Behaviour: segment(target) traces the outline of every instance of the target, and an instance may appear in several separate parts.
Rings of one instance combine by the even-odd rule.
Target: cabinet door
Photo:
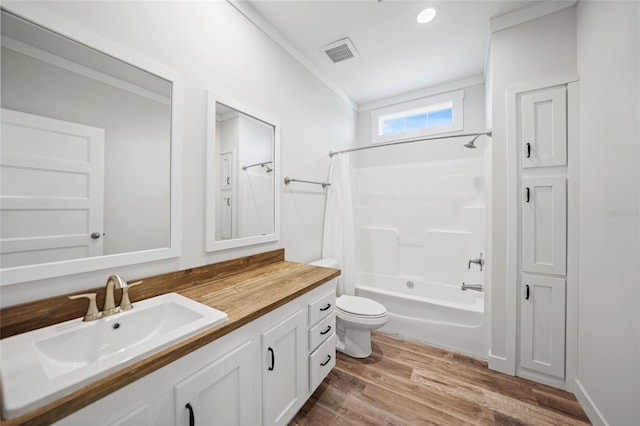
[[[123,416],[114,422],[110,423],[110,426],[137,426],[150,425],[151,423],[149,420],[149,404],[143,404],[132,411]]]
[[[522,210],[522,271],[559,275],[566,275],[566,186],[564,177],[546,177],[542,178],[522,178],[523,197]]]
[[[538,167],[558,166],[567,165],[567,113],[566,86],[562,86],[543,89],[523,94],[521,98],[521,113],[523,168]]]
[[[176,425],[189,425],[194,423],[200,425],[255,425],[254,413],[252,355],[251,342],[247,342],[242,345],[180,383],[175,387]],[[194,421],[190,422],[190,416]]]
[[[308,382],[307,333],[307,313],[306,309],[297,312],[266,332],[262,334],[263,396],[263,425],[284,425],[290,420],[305,402]]]
[[[520,354],[522,367],[564,379],[565,357],[565,279],[522,274],[521,333],[521,349]]]
[[[224,190],[232,190],[232,181],[233,161],[232,152],[221,153],[221,159],[220,157],[221,165],[221,188]]]

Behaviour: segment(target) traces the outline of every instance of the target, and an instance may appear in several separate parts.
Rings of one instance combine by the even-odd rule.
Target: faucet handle
[[[126,311],[132,309],[133,307],[129,297],[128,290],[132,287],[139,285],[143,283],[143,279],[139,281],[132,283],[130,283],[125,287],[122,289],[122,293],[120,305],[120,310],[122,311]]]
[[[85,298],[89,299],[89,303],[88,308],[82,321],[91,321],[100,318],[101,314],[98,310],[96,302],[96,293],[86,293],[84,294],[80,294],[76,295],[68,296],[69,299],[76,299]]]

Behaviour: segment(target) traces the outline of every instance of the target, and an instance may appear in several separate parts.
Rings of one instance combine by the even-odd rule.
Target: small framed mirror
[[[208,90],[207,125],[206,192],[206,251],[214,251],[274,241],[279,239],[280,206],[279,193],[275,185],[280,179],[279,148],[280,144],[280,126],[276,119],[218,93]]]

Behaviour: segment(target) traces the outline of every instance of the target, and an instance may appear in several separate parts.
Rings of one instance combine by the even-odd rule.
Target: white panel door
[[[104,172],[104,130],[88,126],[10,110],[2,109],[0,165],[0,250],[3,268],[102,255]]]
[[[566,275],[566,269],[566,179],[562,177],[530,177],[522,179],[522,268],[524,272],[533,272],[557,275]]]
[[[252,367],[253,363],[253,354],[251,342],[247,342],[240,346],[180,383],[175,388],[176,420],[175,424],[186,426],[191,424],[202,425],[219,425],[223,426],[242,425],[252,425],[256,423],[253,397],[254,375]]]
[[[521,320],[521,366],[532,370],[564,379],[565,354],[565,279],[522,274],[521,281],[522,285]]]
[[[288,423],[305,402],[306,398],[309,380],[307,342],[307,310],[300,310],[263,334],[262,333],[263,425],[284,425]]]
[[[523,94],[521,98],[521,112],[523,168],[557,166],[567,165],[567,113],[566,86],[561,86],[544,89]]]

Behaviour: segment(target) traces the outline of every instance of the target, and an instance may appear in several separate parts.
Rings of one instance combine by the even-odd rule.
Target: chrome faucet
[[[470,269],[472,263],[479,265],[481,272],[483,269],[483,265],[484,267],[485,262],[482,256],[482,254],[481,252],[479,258],[469,260],[468,265],[468,269]]]
[[[463,282],[461,289],[463,291],[470,290],[482,292],[484,291],[484,285],[482,284],[472,284],[468,285]]]

